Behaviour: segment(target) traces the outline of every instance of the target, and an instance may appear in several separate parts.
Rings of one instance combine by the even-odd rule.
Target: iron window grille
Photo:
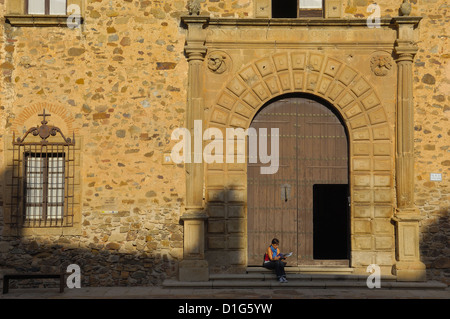
[[[12,180],[11,223],[13,227],[68,227],[73,226],[74,212],[74,181],[75,171],[74,167],[75,161],[75,139],[66,138],[59,128],[47,125],[46,117],[50,115],[43,110],[41,125],[29,129],[22,138],[13,139],[13,159]]]

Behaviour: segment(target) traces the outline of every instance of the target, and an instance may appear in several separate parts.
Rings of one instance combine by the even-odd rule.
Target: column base
[[[198,281],[209,281],[209,268],[207,260],[193,260],[184,260],[179,263],[179,267],[178,278],[179,281],[191,282]]]
[[[394,267],[394,273],[397,277],[397,281],[426,281],[426,265],[419,261],[412,261],[410,262],[397,262]]]

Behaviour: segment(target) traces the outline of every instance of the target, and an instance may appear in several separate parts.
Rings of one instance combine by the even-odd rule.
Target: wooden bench
[[[49,274],[33,274],[29,273],[31,274],[5,274],[3,277],[3,294],[7,294],[9,290],[9,281],[12,279],[20,279],[18,280],[25,279],[59,279],[59,283],[60,293],[64,293],[65,279],[65,275],[64,273],[56,274],[55,273]]]

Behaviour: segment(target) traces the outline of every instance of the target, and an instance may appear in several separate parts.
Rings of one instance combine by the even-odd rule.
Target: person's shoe
[[[284,283],[285,282],[283,277],[280,277],[278,281],[281,283]]]
[[[280,277],[283,279],[283,283],[287,283],[289,281],[285,278],[287,277]]]

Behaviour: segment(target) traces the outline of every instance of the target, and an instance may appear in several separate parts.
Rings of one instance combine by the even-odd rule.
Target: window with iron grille
[[[59,128],[47,125],[46,117],[51,115],[46,114],[44,109],[43,118],[42,125],[29,129],[22,138],[13,139],[13,159],[12,180],[11,223],[13,227],[61,227],[73,225],[74,207],[74,170],[75,154],[74,147],[75,143],[74,139],[66,138]]]
[[[26,153],[25,158],[25,220],[57,220],[63,218],[64,202],[64,186],[65,182],[64,175],[64,153]]]

